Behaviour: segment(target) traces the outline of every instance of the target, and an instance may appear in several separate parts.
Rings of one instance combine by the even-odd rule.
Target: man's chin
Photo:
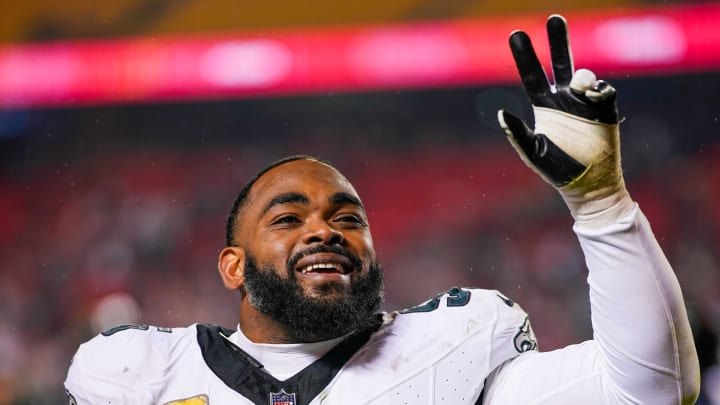
[[[310,283],[300,283],[303,293],[305,297],[323,302],[331,302],[349,298],[351,293],[351,289],[349,284],[343,282],[333,281],[317,281]]]
[[[375,262],[366,275],[353,272],[347,275],[336,273],[328,277],[324,275],[291,273],[288,278],[281,278],[272,266],[261,270],[252,256],[248,254],[245,266],[245,287],[251,305],[272,318],[285,327],[289,334],[299,341],[317,341],[341,336],[361,327],[374,319],[373,315],[379,307],[382,300],[383,277],[380,265]]]

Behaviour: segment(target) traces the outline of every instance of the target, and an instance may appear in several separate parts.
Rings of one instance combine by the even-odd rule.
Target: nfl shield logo
[[[270,405],[296,405],[296,393],[286,393],[283,389],[278,393],[270,393]]]

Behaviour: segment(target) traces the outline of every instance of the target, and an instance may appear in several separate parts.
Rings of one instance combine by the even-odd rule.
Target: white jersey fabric
[[[238,323],[237,332],[233,334],[227,339],[262,364],[267,372],[276,378],[282,380],[289,378],[301,371],[301,370],[320,358],[342,341],[342,337],[325,341],[310,343],[286,344],[277,344],[255,343],[250,341],[242,332]]]
[[[637,206],[630,214],[602,229],[589,231],[575,227],[588,267],[594,340],[547,353],[539,353],[526,313],[517,305],[494,290],[454,289],[410,310],[385,314],[373,328],[330,342],[301,345],[254,345],[239,332],[197,323],[186,328],[128,327],[109,331],[82,345],[75,356],[65,384],[72,404],[269,404],[273,405],[318,404],[568,404],[586,403],[679,404],[696,388],[696,357],[679,285]]]

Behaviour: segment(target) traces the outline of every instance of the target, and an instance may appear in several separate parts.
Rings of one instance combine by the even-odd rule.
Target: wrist
[[[577,225],[587,229],[599,229],[617,221],[631,212],[634,208],[635,204],[624,185],[621,177],[618,182],[615,184],[595,190],[589,193],[578,193],[574,190],[563,187],[558,189]]]

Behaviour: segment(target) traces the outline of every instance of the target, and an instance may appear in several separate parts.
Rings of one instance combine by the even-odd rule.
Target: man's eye
[[[301,222],[299,218],[293,215],[284,215],[272,221],[272,224],[290,224],[299,223]]]
[[[338,217],[337,216],[336,221],[343,222],[347,222],[361,225],[365,225],[365,221],[361,218],[359,216],[353,215],[342,215]]]

